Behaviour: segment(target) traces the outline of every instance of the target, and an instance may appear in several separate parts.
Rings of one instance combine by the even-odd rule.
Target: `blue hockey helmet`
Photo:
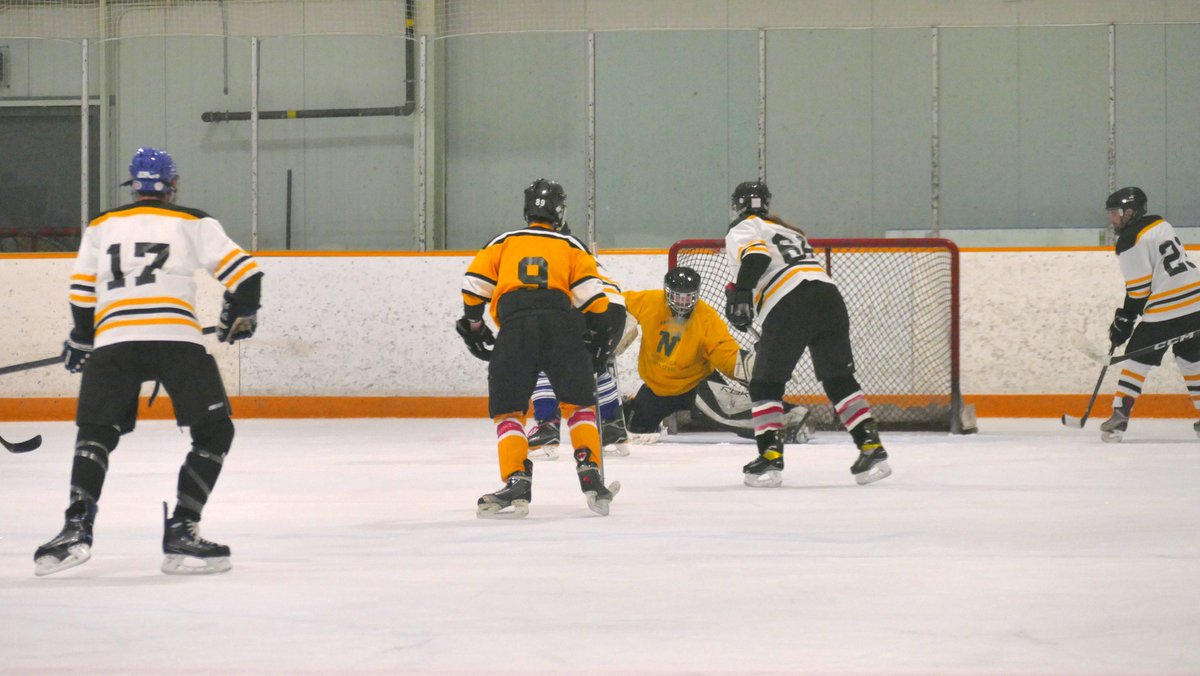
[[[144,147],[139,149],[134,153],[129,166],[130,180],[121,184],[131,186],[134,191],[144,195],[165,194],[174,191],[178,179],[178,175],[174,161],[166,151],[154,148]]]

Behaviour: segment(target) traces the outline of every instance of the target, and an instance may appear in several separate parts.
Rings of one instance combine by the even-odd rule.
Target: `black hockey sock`
[[[95,502],[99,500],[107,472],[109,455],[119,442],[119,434],[114,428],[107,426],[86,424],[80,426],[77,437],[71,475],[70,501],[73,503],[83,501]]]
[[[193,446],[180,469],[177,487],[177,501],[173,515],[174,519],[200,520],[201,513],[217,481],[233,438],[233,424],[227,417],[220,421],[207,423],[192,429]]]

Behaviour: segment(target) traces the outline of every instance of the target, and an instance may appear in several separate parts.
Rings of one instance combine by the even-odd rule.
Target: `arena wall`
[[[259,332],[253,339],[230,347],[212,340],[209,350],[217,356],[238,417],[457,417],[485,415],[486,367],[469,355],[452,328],[461,311],[459,282],[473,252],[429,253],[260,253],[260,264],[266,274]],[[1056,416],[1083,410],[1100,368],[1072,345],[1071,334],[1084,332],[1094,344],[1104,345],[1113,308],[1121,301],[1123,285],[1111,250],[1099,248],[1061,249],[966,249],[961,256],[961,390],[980,416]],[[5,312],[5,330],[0,333],[0,366],[47,357],[58,352],[71,323],[65,292],[72,262],[66,254],[0,256],[0,294]],[[79,378],[53,366],[0,377],[0,420],[70,419]],[[616,250],[600,252],[609,270],[627,288],[657,288],[667,267],[665,250]],[[1194,417],[1175,367],[1169,359],[1149,377],[1139,415]],[[201,279],[200,314],[213,325],[220,308],[220,286]],[[639,384],[632,350],[619,360],[623,391],[631,394]],[[147,416],[169,416],[169,404],[157,403]],[[1096,410],[1107,409],[1114,371]]]

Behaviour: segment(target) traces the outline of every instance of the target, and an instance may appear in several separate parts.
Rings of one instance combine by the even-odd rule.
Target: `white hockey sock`
[[[1185,383],[1190,398],[1194,408],[1200,412],[1200,362],[1190,362],[1180,357],[1176,356],[1176,363]]]
[[[1129,397],[1135,399],[1140,396],[1146,378],[1154,366],[1130,360],[1121,370],[1115,395],[1113,405],[1115,409],[1121,406],[1123,397]]]
[[[774,399],[753,402],[752,417],[756,436],[760,436],[768,431],[777,431],[782,429],[783,403]]]

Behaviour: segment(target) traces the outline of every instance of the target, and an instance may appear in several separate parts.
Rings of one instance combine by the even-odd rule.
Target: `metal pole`
[[[90,128],[89,124],[90,118],[89,75],[89,41],[85,37],[82,41],[81,64],[81,99],[80,124],[81,128],[80,151],[80,172],[81,176],[80,197],[81,218],[80,216],[81,233],[89,221],[89,190]]]
[[[250,95],[251,99],[250,122],[251,131],[250,148],[251,158],[250,167],[251,211],[250,215],[251,227],[251,251],[257,251],[259,238],[258,221],[258,135],[259,123],[258,116],[259,94],[259,38],[253,36],[250,42],[251,46],[250,63],[251,70]]]
[[[586,174],[585,178],[586,192],[586,234],[589,246],[593,252],[597,252],[595,213],[596,192],[595,187],[596,150],[595,145],[596,134],[595,61],[595,33],[589,32],[587,36],[587,54],[586,58],[587,80],[586,105],[587,109],[586,138]]]
[[[416,198],[417,214],[416,235],[418,252],[428,251],[427,170],[427,113],[426,104],[427,70],[427,38],[423,34],[419,40],[419,46],[417,77],[418,81],[415,160],[417,176],[417,193]]]
[[[759,85],[758,116],[758,159],[759,179],[765,182],[767,178],[766,173],[766,37],[766,30],[759,29],[758,71]]]
[[[1115,25],[1109,23],[1108,30],[1108,119],[1108,173],[1107,177],[1109,194],[1116,190],[1116,158],[1117,154],[1116,145],[1116,71],[1115,36]]]
[[[931,237],[940,237],[940,93],[939,66],[939,31],[938,27],[931,27],[931,202],[930,206],[931,212]]]

